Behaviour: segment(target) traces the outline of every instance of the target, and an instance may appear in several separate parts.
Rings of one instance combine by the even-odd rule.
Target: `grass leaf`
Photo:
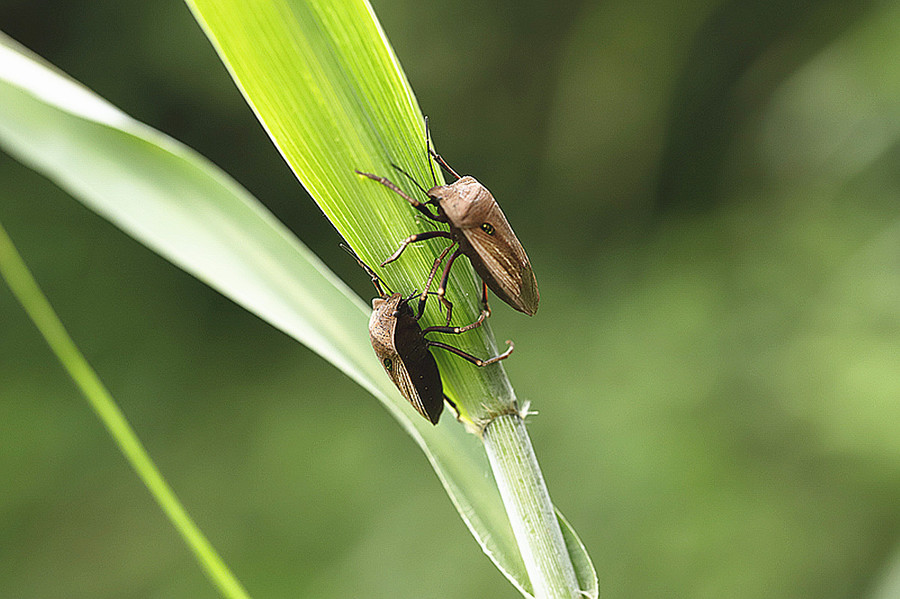
[[[369,347],[367,329],[368,308],[246,191],[210,163],[177,142],[137,122],[7,40],[0,45],[0,144],[18,159],[42,173],[141,242],[325,357],[383,402],[423,449],[470,530],[501,571],[526,595],[531,588],[480,441],[448,418],[435,428],[415,413],[387,379]],[[285,31],[287,21],[251,2],[247,9],[275,31],[262,48],[287,38],[294,50],[318,42],[318,59],[308,58],[299,80],[285,74],[278,63],[257,73],[258,83],[273,88],[295,85],[294,97],[257,97],[254,110],[276,112],[282,119],[268,120],[270,136],[280,141],[289,129],[293,135],[279,146],[333,221],[368,263],[393,251],[394,241],[424,227],[411,217],[411,208],[381,187],[352,173],[354,167],[388,174],[391,160],[401,163],[421,181],[431,181],[424,157],[424,134],[411,93],[405,103],[383,101],[361,111],[359,90],[345,80],[333,78],[333,68],[351,68],[334,57],[341,55],[314,34],[327,25],[310,14],[288,15],[309,26],[305,34]],[[451,395],[484,399],[498,396],[490,388],[510,389],[501,368],[484,377],[460,376],[471,366],[440,362]],[[437,250],[429,247],[406,258],[404,267],[384,272],[393,288],[415,288]],[[478,295],[470,272],[455,267],[450,296],[460,314],[475,314]],[[464,349],[483,356],[494,350],[490,335],[471,336]],[[385,100],[396,96],[372,76],[374,66],[363,61],[352,66],[363,71]],[[379,58],[394,70],[394,85],[408,90],[387,50]],[[326,109],[341,114],[343,119],[325,118]],[[352,23],[375,23],[369,15]],[[380,235],[365,234],[374,228]]]
[[[402,239],[414,233],[435,229],[435,225],[391,191],[354,173],[359,170],[385,176],[413,192],[412,186],[391,166],[397,163],[423,185],[432,185],[431,169],[426,156],[424,121],[410,87],[369,6],[363,1],[217,1],[195,0],[189,3],[243,93],[296,175],[338,231],[368,264],[377,265],[394,251]],[[471,420],[511,406],[516,397],[501,364],[475,371],[470,364],[441,352],[435,352],[447,393]],[[393,290],[410,292],[421,288],[427,272],[447,241],[438,239],[417,244],[379,274]],[[466,260],[458,260],[452,271],[447,295],[454,305],[454,320],[460,323],[473,322],[479,313],[480,289]],[[453,339],[453,344],[477,356],[488,357],[499,353],[488,325]],[[424,323],[442,324],[435,302],[430,302]]]

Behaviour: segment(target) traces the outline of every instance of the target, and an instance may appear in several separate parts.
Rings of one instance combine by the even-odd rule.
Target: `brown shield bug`
[[[444,343],[427,339],[425,335],[432,332],[458,334],[480,326],[487,315],[483,312],[476,321],[463,327],[434,326],[423,329],[418,322],[424,311],[425,301],[421,299],[415,314],[409,303],[420,294],[416,292],[407,297],[389,290],[385,292],[386,287],[375,273],[348,247],[341,244],[370,276],[379,296],[372,300],[373,311],[369,323],[370,340],[374,350],[387,374],[401,393],[423,417],[436,425],[442,412],[444,399],[455,406],[444,394],[442,382],[436,362],[428,348],[435,347],[449,351],[480,367],[495,363],[508,357],[514,349],[513,342],[507,341],[509,348],[503,353],[487,360],[482,360],[460,349]],[[427,299],[427,287],[424,294]]]
[[[447,310],[447,324],[450,322],[452,305],[444,296],[451,266],[460,255],[466,255],[483,282],[482,301],[485,311],[488,315],[487,292],[488,287],[501,299],[517,310],[532,316],[537,311],[539,296],[535,275],[527,255],[498,204],[488,189],[471,176],[460,176],[431,148],[428,136],[426,118],[426,143],[430,165],[433,169],[432,158],[457,179],[449,185],[438,185],[426,190],[401,168],[395,165],[396,169],[409,178],[429,199],[423,203],[414,199],[385,177],[356,170],[361,175],[377,181],[402,197],[429,219],[449,225],[449,232],[436,230],[415,234],[404,239],[399,247],[381,266],[396,260],[409,244],[438,237],[449,238],[452,242],[434,263],[428,281],[429,285],[449,249],[457,246],[447,261],[436,293]],[[435,208],[435,214],[427,206]]]

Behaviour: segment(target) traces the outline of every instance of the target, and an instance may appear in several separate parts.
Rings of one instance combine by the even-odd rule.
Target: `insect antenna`
[[[408,173],[404,169],[398,165],[392,163],[392,167],[397,170],[410,180],[423,194],[427,196],[427,190],[420,184]]]
[[[428,161],[431,168],[433,178],[435,182],[435,186],[437,186],[437,182],[433,166],[432,157],[442,167],[455,177],[457,180],[461,178],[433,148],[432,148],[427,116],[425,117],[426,139],[426,151],[428,155]]]
[[[429,153],[439,164],[443,168],[455,177],[458,181],[461,177],[456,171],[452,169],[442,156],[436,153],[436,151],[429,147]]]
[[[372,281],[381,297],[384,297],[389,294],[394,293],[378,276],[368,265],[364,263],[354,251],[346,244],[340,243],[340,247],[353,257],[371,278]],[[384,289],[389,293],[385,293]]]
[[[426,148],[426,159],[429,165],[433,181],[433,186],[437,186],[438,184],[434,167],[434,162],[431,156],[432,151],[431,147],[430,132],[428,118],[427,116],[424,117]]]

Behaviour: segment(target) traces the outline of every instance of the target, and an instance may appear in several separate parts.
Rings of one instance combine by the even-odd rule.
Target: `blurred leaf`
[[[881,575],[876,582],[875,590],[869,595],[869,599],[895,599],[900,596],[900,547],[898,547],[889,558]]]
[[[527,577],[479,440],[449,418],[436,428],[416,414],[389,381],[372,353],[367,334],[368,308],[240,186],[201,157],[175,141],[135,121],[89,91],[35,59],[6,38],[0,45],[0,142],[7,151],[60,185],[88,206],[177,265],[319,353],[377,397],[422,447],[467,525],[486,552],[519,589],[528,589]],[[359,184],[354,174],[345,182]]]
[[[226,565],[193,520],[150,458],[146,450],[94,370],[79,351],[17,251],[4,228],[0,224],[0,274],[40,332],[69,375],[78,387],[130,464],[191,551],[211,581],[215,584],[222,595],[231,599],[249,599],[246,591]]]
[[[894,58],[900,50],[900,37],[896,34],[900,16],[900,5],[886,3],[869,12],[833,43],[796,71],[777,91],[762,117],[760,134],[761,160],[780,181],[793,186],[812,186],[831,193],[862,173],[894,148],[900,135],[900,66]]]

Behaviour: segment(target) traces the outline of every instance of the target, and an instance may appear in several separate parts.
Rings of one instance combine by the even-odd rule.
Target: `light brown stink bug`
[[[426,339],[425,335],[432,332],[458,334],[480,326],[487,315],[483,312],[476,321],[463,327],[435,326],[422,329],[418,321],[424,312],[425,301],[421,299],[415,314],[408,303],[420,294],[416,292],[407,297],[390,291],[386,292],[380,279],[349,247],[342,245],[370,276],[379,296],[372,300],[373,311],[369,323],[370,340],[376,355],[390,378],[401,393],[421,415],[434,424],[438,423],[445,399],[456,407],[444,394],[441,377],[435,360],[428,348],[435,347],[449,351],[480,367],[495,363],[508,357],[514,349],[513,342],[507,341],[509,348],[503,353],[487,360],[482,360],[460,349],[441,342]],[[427,286],[424,294],[427,299]]]
[[[458,245],[447,261],[436,293],[447,310],[447,321],[449,325],[452,305],[444,296],[451,266],[460,255],[467,256],[474,269],[483,281],[482,300],[485,312],[489,313],[487,294],[488,287],[501,299],[517,310],[532,316],[537,311],[539,296],[535,275],[526,253],[496,201],[488,189],[471,176],[460,176],[433,150],[427,140],[430,166],[432,157],[457,180],[449,185],[436,185],[426,191],[402,169],[395,167],[414,182],[429,198],[425,203],[414,199],[385,177],[356,171],[359,174],[379,182],[402,197],[429,219],[449,225],[449,231],[430,231],[412,235],[403,240],[399,247],[381,266],[396,260],[409,244],[438,237],[448,238],[453,242],[434,263],[428,281],[429,285],[449,249]],[[427,208],[430,204],[436,213]]]

